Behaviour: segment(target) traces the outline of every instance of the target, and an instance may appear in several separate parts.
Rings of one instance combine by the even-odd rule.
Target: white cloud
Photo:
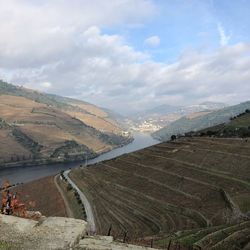
[[[56,0],[52,1],[37,1],[30,5],[31,1],[16,1],[0,1],[0,77],[15,83],[22,84],[37,89],[48,90],[58,94],[75,97],[123,112],[128,112],[134,109],[141,109],[164,103],[175,104],[188,104],[206,100],[233,103],[250,99],[250,44],[241,43],[231,46],[226,45],[228,40],[224,38],[222,47],[213,53],[207,54],[190,51],[184,54],[174,63],[169,64],[154,62],[146,52],[139,51],[128,45],[124,37],[116,34],[112,35],[102,32],[104,27],[121,23],[132,24],[139,23],[155,11],[151,1],[141,0],[122,0],[112,1],[107,5],[101,0],[83,1],[73,0],[69,2]],[[138,13],[138,9],[143,10]],[[98,2],[99,6],[95,7]]]
[[[231,36],[229,35],[227,36],[225,32],[225,30],[221,23],[219,23],[217,24],[217,28],[220,38],[220,45],[222,46],[226,46],[230,40],[231,38]]]
[[[145,19],[154,15],[156,8],[154,4],[149,0],[125,0],[107,1],[100,0],[82,1],[77,0],[65,1],[58,0],[30,1],[9,0],[0,2],[0,67],[9,67],[7,68],[38,66],[58,61],[74,52],[75,48],[75,44],[80,42],[82,32],[92,26],[107,27],[123,25],[134,25],[142,23]]]
[[[39,85],[46,90],[50,89],[52,86],[53,85],[49,82],[43,82]]]
[[[152,47],[156,47],[160,45],[160,38],[157,36],[152,36],[150,37],[149,37],[144,41],[145,45]]]

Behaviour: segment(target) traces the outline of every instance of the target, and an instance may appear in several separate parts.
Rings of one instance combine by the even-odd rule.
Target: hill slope
[[[241,128],[250,130],[250,113],[246,112],[231,120],[228,124],[224,124],[194,133],[192,137],[182,137],[175,141],[166,142],[87,167],[72,170],[70,176],[90,201],[94,213],[95,223],[97,227],[97,233],[106,235],[112,225],[111,234],[117,238],[122,238],[127,231],[127,239],[131,242],[149,245],[153,237],[155,247],[160,247],[164,249],[222,249],[228,250],[241,249],[249,249],[250,243],[249,233],[250,229],[250,171],[249,166],[250,156],[250,140],[238,138],[236,132],[233,138],[229,138],[230,134],[226,134],[224,130],[231,128],[241,134]],[[208,130],[221,136],[222,131],[228,138],[206,137]],[[204,132],[202,137],[197,136]]]
[[[235,116],[245,111],[245,110],[250,108],[250,101],[246,102],[245,102],[238,105],[228,107],[212,112],[202,116],[194,117],[183,117],[154,133],[153,132],[153,137],[154,137],[161,140],[167,140],[174,134],[183,134],[190,131],[196,131],[209,127],[223,123],[227,122],[231,119],[230,118]]]
[[[1,140],[0,151],[0,165],[7,165],[14,162],[17,164],[21,162],[43,161],[79,160],[85,158],[85,154],[92,158],[96,155],[109,150],[122,144],[130,142],[131,138],[123,137],[122,132],[117,122],[109,118],[109,114],[98,107],[85,102],[53,95],[46,94],[16,86],[0,81],[0,136]]]
[[[99,231],[103,233],[108,230],[107,225],[112,224],[115,233],[126,230],[134,234],[139,231],[142,235],[153,235],[163,233],[168,233],[179,230],[219,225],[239,219],[242,213],[250,210],[249,200],[250,196],[250,184],[249,180],[250,170],[248,166],[249,160],[250,146],[248,142],[237,139],[219,139],[203,138],[182,138],[174,142],[168,142],[157,145],[86,168],[73,170],[70,176],[87,195],[93,206]]]

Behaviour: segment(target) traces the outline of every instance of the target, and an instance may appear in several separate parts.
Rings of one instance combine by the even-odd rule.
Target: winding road
[[[84,205],[86,213],[87,221],[89,225],[89,229],[90,233],[95,233],[96,231],[96,227],[93,212],[92,208],[88,200],[84,194],[70,178],[69,176],[69,172],[72,170],[66,170],[65,172],[64,170],[64,175],[67,180],[78,193],[82,202]]]
[[[65,205],[65,209],[68,217],[70,218],[74,218],[74,216],[71,210],[67,199],[66,198],[64,193],[58,183],[57,178],[59,178],[59,175],[57,175],[54,177],[54,181],[55,185],[57,188],[63,200]]]

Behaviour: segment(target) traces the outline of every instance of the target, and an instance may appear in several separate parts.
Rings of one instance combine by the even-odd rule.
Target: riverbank
[[[103,154],[101,154],[97,157],[93,159],[87,159],[87,162],[83,161],[65,162],[57,162],[53,163],[51,162],[42,164],[42,162],[24,166],[16,165],[12,165],[12,167],[2,168],[0,170],[0,186],[3,181],[7,179],[11,183],[24,183],[39,179],[48,176],[55,175],[67,169],[72,168],[79,167],[81,164],[84,165],[87,163],[88,165],[97,163],[98,162],[109,159],[114,158],[120,155],[138,150],[155,144],[159,143],[159,141],[153,139],[149,134],[135,133],[133,136],[134,140],[130,143],[122,147],[117,148]]]
[[[73,160],[75,159],[69,160],[55,158],[53,159],[49,158],[51,159],[40,159],[28,161],[8,162],[10,163],[1,164],[0,167],[0,171],[3,169],[16,168],[21,167],[25,168],[27,167],[31,167],[45,165],[61,164],[74,163],[79,163],[84,161],[82,160]],[[93,159],[96,158],[102,154],[97,155],[89,159]]]
[[[121,148],[133,142],[134,139],[135,138],[131,137],[126,140],[126,143],[121,144],[114,147],[110,150],[104,151],[101,153],[90,154],[86,155],[82,155],[78,154],[68,158],[58,158],[38,159],[26,160],[22,160],[14,162],[9,162],[0,164],[0,170],[3,169],[8,168],[27,167],[37,166],[44,165],[50,165],[64,163],[62,164],[73,163],[83,163],[86,159],[91,160],[116,149]]]

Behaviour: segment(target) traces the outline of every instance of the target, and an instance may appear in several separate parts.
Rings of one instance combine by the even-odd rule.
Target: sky
[[[229,104],[236,104],[250,99],[250,0],[244,0],[86,0],[0,0],[0,78],[11,83],[47,92],[80,99],[125,114],[150,108],[163,104],[176,105],[187,105],[196,104],[206,101],[223,102]]]

